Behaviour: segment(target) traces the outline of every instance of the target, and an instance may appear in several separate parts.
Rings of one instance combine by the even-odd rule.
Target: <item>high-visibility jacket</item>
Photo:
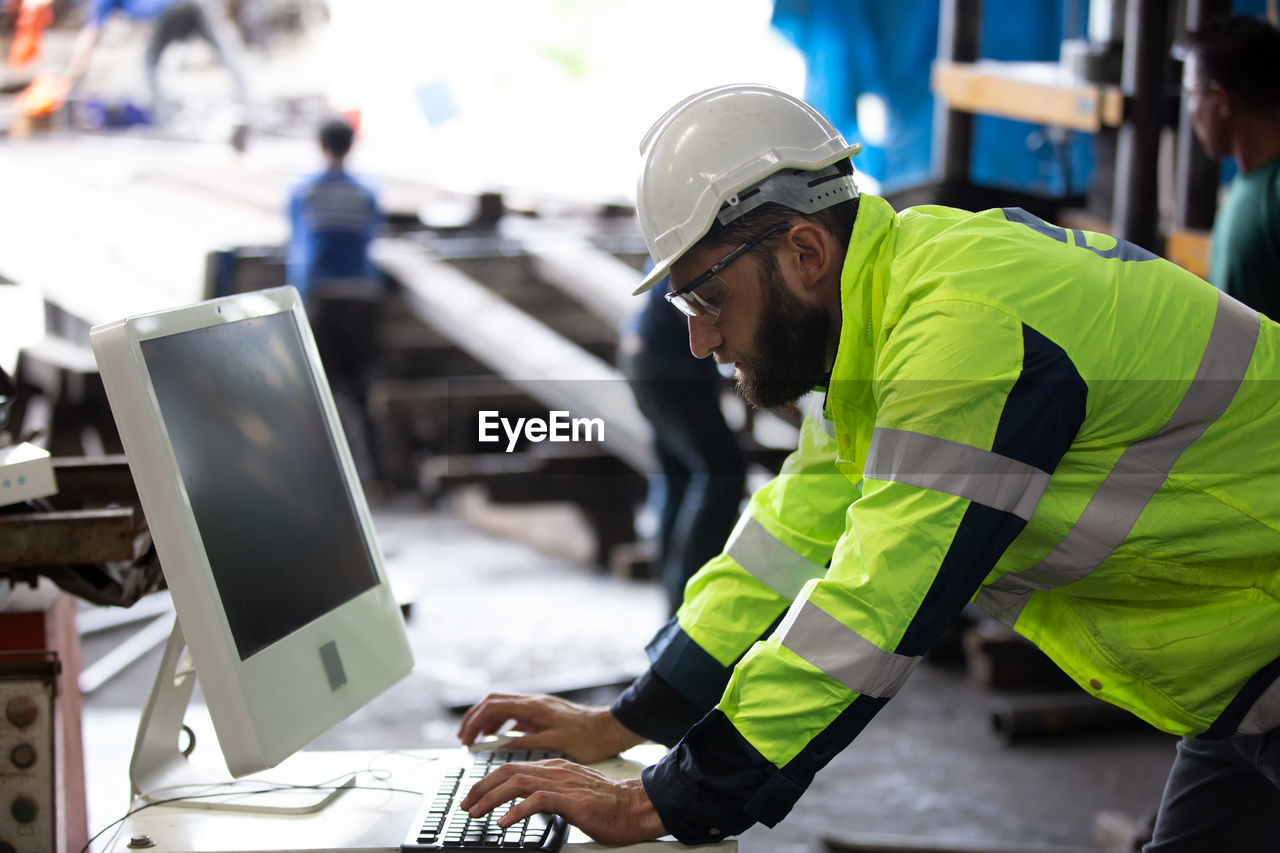
[[[848,744],[903,683],[929,647],[970,600],[1038,645],[1084,689],[1173,734],[1217,737],[1271,730],[1280,718],[1280,327],[1167,261],[1113,237],[1054,227],[1016,208],[972,213],[930,205],[896,213],[881,198],[863,196],[841,276],[842,328],[822,411],[802,426],[800,444],[776,478],[754,495],[725,549],[689,582],[680,612],[649,644],[651,667],[613,706],[621,722],[675,748],[644,775],[645,786],[668,830],[685,842],[707,841],[783,818],[820,768]]]

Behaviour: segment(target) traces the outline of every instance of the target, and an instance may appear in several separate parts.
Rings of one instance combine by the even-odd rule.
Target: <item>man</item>
[[[1188,54],[1184,71],[1187,105],[1198,138],[1211,158],[1233,157],[1239,169],[1215,218],[1210,249],[1210,282],[1273,319],[1280,319],[1280,31],[1262,19],[1239,16],[1213,21],[1188,36]]]
[[[376,476],[370,445],[371,427],[367,414],[367,391],[375,361],[385,282],[371,260],[369,248],[383,221],[374,189],[349,173],[345,164],[354,141],[354,127],[344,119],[334,117],[322,123],[317,136],[325,168],[294,185],[288,199],[288,213],[291,231],[286,256],[287,283],[297,288],[303,300],[325,370],[340,409],[363,484],[374,487]]]
[[[729,86],[692,96],[666,114],[646,137],[637,208],[643,233],[656,264],[644,287],[670,274],[669,300],[687,314],[692,352],[735,364],[741,392],[756,406],[774,406],[817,386],[826,393],[779,476],[756,493],[723,551],[690,581],[681,610],[649,645],[651,667],[608,709],[591,709],[544,697],[491,696],[467,713],[459,732],[465,744],[513,717],[532,748],[556,747],[589,762],[649,737],[673,748],[639,779],[613,784],[568,761],[502,768],[476,786],[463,805],[479,813],[515,796],[528,797],[503,822],[537,810],[556,811],[601,840],[622,844],[668,831],[687,843],[709,841],[783,819],[820,768],[849,744],[902,685],[931,644],[970,600],[1038,645],[1087,691],[1183,737],[1151,850],[1271,850],[1280,834],[1277,744],[1268,733],[1280,723],[1280,418],[1273,381],[1280,378],[1280,327],[1184,270],[1112,237],[1058,228],[1015,208],[972,213],[933,205],[895,213],[883,199],[857,194],[849,158],[857,152],[810,106],[766,86]]]
[[[72,86],[77,86],[88,70],[91,57],[100,39],[102,27],[113,14],[118,12],[133,20],[151,20],[152,24],[145,53],[146,74],[154,119],[159,125],[167,122],[171,109],[160,84],[159,73],[160,58],[168,45],[198,36],[210,44],[231,77],[238,114],[231,141],[236,150],[244,150],[247,138],[247,125],[248,91],[243,69],[243,48],[238,36],[217,0],[91,0],[87,9],[86,20],[73,45],[67,76]]]

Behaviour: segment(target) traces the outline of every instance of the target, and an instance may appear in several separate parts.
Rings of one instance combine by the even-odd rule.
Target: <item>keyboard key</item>
[[[451,769],[442,776],[436,791],[425,793],[413,826],[402,846],[402,851],[423,850],[511,851],[520,850],[551,852],[560,848],[567,833],[567,824],[558,816],[536,815],[518,822],[504,831],[495,822],[520,799],[500,805],[489,814],[473,820],[458,805],[476,781],[504,763],[562,757],[554,753],[504,750],[493,753],[473,752],[469,766]]]

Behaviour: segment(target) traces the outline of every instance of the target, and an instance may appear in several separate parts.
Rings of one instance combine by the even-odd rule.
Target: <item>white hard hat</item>
[[[811,106],[780,90],[763,85],[736,84],[709,89],[690,96],[673,107],[652,126],[641,142],[642,161],[637,193],[637,215],[646,246],[655,264],[635,293],[642,293],[666,277],[672,264],[709,231],[715,218],[727,223],[767,201],[776,201],[801,212],[811,213],[858,195],[850,173],[819,182],[802,173],[822,170],[861,151],[860,144],[849,145],[835,128]],[[744,191],[758,187],[748,205]]]

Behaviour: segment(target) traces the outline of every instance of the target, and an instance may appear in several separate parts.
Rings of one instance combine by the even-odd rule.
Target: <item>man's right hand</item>
[[[621,724],[606,707],[585,706],[547,695],[495,694],[489,695],[466,713],[458,731],[458,736],[462,744],[469,746],[482,736],[496,733],[507,720],[515,720],[513,730],[523,733],[509,748],[563,752],[576,761],[585,764],[609,758],[645,740]]]

